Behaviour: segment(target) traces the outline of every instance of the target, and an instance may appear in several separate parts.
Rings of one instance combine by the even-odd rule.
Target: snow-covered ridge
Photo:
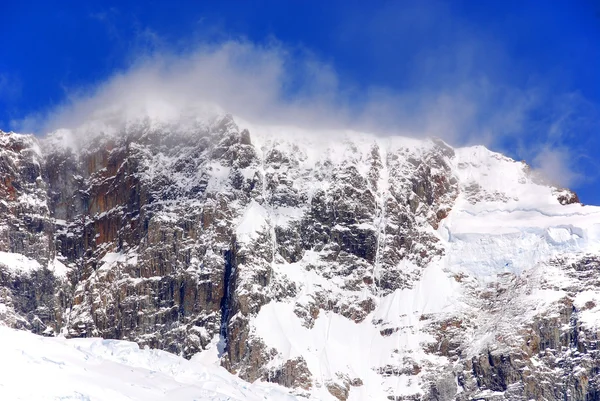
[[[165,140],[169,137],[197,140],[213,131],[226,120],[228,125],[218,130],[223,134],[245,129],[249,131],[253,146],[258,150],[275,149],[287,153],[301,153],[301,168],[314,168],[317,162],[326,160],[337,165],[350,162],[364,169],[360,172],[365,175],[367,166],[364,162],[374,146],[391,153],[405,150],[416,158],[442,141],[398,136],[381,136],[349,130],[329,129],[322,130],[301,128],[292,126],[272,126],[256,124],[225,113],[216,106],[209,109],[207,105],[200,114],[194,115],[177,114],[169,118],[157,116],[141,118],[135,117],[114,120],[99,118],[70,129],[59,129],[41,138],[41,146],[45,154],[65,149],[94,151],[94,147],[110,142],[112,147],[121,143],[129,143],[132,136],[140,140],[149,135],[155,135]],[[506,202],[517,201],[522,205],[528,202],[539,203],[541,196],[552,204],[563,189],[547,185],[544,180],[532,173],[526,163],[515,161],[499,153],[493,152],[480,145],[453,149],[456,156],[452,157],[453,173],[463,182],[463,190],[476,197]],[[41,148],[35,143],[32,147],[39,153]]]
[[[264,383],[250,384],[239,379],[220,367],[206,365],[195,360],[189,361],[164,351],[141,349],[134,343],[116,340],[47,338],[0,326],[0,354],[2,358],[0,365],[0,398],[7,400],[66,400],[109,401],[130,400],[149,401],[153,400],[210,401],[292,401],[297,399],[278,386]]]

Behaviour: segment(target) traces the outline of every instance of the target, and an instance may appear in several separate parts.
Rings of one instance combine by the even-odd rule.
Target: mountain
[[[90,124],[76,130],[59,130],[41,138],[0,132],[0,319],[7,326],[49,336],[88,337],[123,340],[222,366],[243,380],[269,382],[288,388],[291,394],[323,400],[454,400],[600,400],[598,335],[600,323],[600,207],[582,206],[574,192],[551,186],[526,165],[481,147],[453,148],[440,140],[377,136],[356,132],[253,125],[228,115],[166,122],[145,118],[111,126]]]

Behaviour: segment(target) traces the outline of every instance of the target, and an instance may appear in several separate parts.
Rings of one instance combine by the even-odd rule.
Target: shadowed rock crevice
[[[233,246],[231,250],[225,250],[223,255],[225,267],[224,270],[223,284],[225,291],[220,303],[220,308],[221,320],[219,333],[220,337],[219,346],[219,356],[222,357],[229,352],[229,321],[232,315],[233,309],[233,298],[235,290],[236,281],[235,252],[235,246]]]

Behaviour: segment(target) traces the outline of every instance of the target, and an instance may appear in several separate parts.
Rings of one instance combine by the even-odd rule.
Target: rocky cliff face
[[[598,337],[600,310],[599,265],[600,209],[580,206],[574,193],[542,185],[524,165],[479,147],[454,149],[441,141],[382,138],[350,132],[308,133],[297,129],[264,127],[240,128],[229,115],[200,122],[169,124],[143,120],[119,128],[115,133],[58,131],[43,139],[0,132],[0,320],[8,325],[43,334],[124,339],[190,357],[199,353],[247,380],[274,381],[301,395],[333,400],[400,399],[545,399],[600,400]]]

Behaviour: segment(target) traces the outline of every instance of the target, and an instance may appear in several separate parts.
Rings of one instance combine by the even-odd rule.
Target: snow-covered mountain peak
[[[490,151],[481,145],[456,149],[456,156],[453,161],[455,172],[460,180],[464,195],[464,199],[472,204],[486,202],[506,203],[508,207],[534,207],[538,205],[547,205],[578,203],[576,195],[570,191],[549,185],[540,179],[525,162],[518,162],[498,153]]]
[[[543,184],[526,165],[481,147],[453,148],[440,140],[382,136],[344,130],[320,130],[251,124],[229,115],[215,114],[212,118],[137,120],[105,129],[92,123],[82,130],[59,130],[40,141],[41,154],[32,150],[36,138],[13,136],[22,148],[1,147],[0,162],[9,179],[0,183],[0,192],[11,200],[0,204],[0,280],[0,319],[11,326],[49,335],[124,339],[223,366],[245,380],[275,382],[298,395],[324,400],[415,399],[553,399],[555,382],[569,390],[593,395],[595,381],[586,379],[597,367],[592,350],[600,320],[600,295],[596,278],[600,263],[600,208],[580,205],[573,193]],[[556,361],[564,360],[579,364],[582,375],[568,375],[569,367]]]

